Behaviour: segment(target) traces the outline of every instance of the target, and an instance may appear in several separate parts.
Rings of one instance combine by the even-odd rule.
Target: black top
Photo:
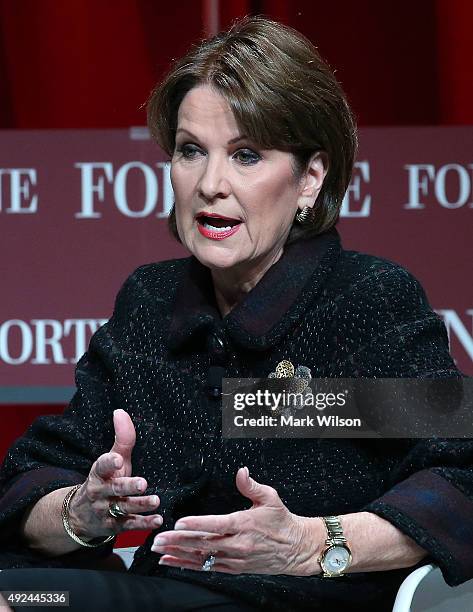
[[[118,407],[128,411],[138,432],[133,457],[134,474],[147,478],[150,493],[161,496],[162,530],[172,529],[177,518],[190,514],[219,514],[247,508],[250,502],[238,493],[234,482],[237,469],[245,464],[256,481],[273,486],[291,512],[306,516],[340,515],[360,511],[371,511],[392,522],[429,552],[429,559],[439,565],[447,582],[453,586],[473,577],[473,443],[471,439],[377,440],[337,439],[221,439],[221,401],[207,390],[209,367],[220,366],[227,377],[266,377],[282,359],[310,367],[313,377],[456,377],[460,375],[449,354],[447,335],[441,319],[433,312],[418,281],[402,267],[383,259],[342,249],[336,229],[317,237],[291,244],[241,303],[222,319],[216,306],[209,270],[192,257],[141,266],[129,277],[118,294],[112,319],[94,334],[87,353],[80,359],[76,371],[77,392],[62,416],[41,416],[11,448],[0,473],[0,567],[76,565],[96,555],[109,554],[110,548],[83,550],[56,558],[45,558],[22,547],[18,537],[18,525],[25,508],[54,489],[84,481],[94,460],[113,445],[112,411]],[[304,610],[323,599],[343,606],[361,596],[366,603],[385,594],[393,595],[409,569],[386,572],[355,573],[333,580],[323,578],[192,572],[158,565],[159,556],[149,551],[152,535],[136,554],[131,572],[165,575],[206,584],[270,609]]]

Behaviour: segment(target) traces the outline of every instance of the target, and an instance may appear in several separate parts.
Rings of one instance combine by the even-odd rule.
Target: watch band
[[[327,545],[334,544],[346,544],[347,542],[342,530],[341,522],[338,516],[328,516],[322,518],[326,528],[328,536],[326,542]]]

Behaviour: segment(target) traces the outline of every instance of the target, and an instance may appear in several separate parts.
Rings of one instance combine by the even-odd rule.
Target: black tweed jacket
[[[397,264],[375,257],[342,249],[336,229],[321,236],[289,245],[280,259],[236,308],[222,320],[215,302],[209,271],[192,257],[141,266],[128,278],[117,296],[113,317],[94,335],[76,370],[77,392],[62,417],[41,416],[11,448],[0,473],[0,567],[79,565],[111,551],[109,546],[97,551],[81,551],[51,560],[25,549],[18,537],[18,525],[25,508],[53,489],[83,481],[97,456],[110,449],[113,442],[112,411],[119,407],[129,411],[138,432],[133,458],[134,472],[147,478],[150,492],[160,495],[165,531],[186,514],[226,513],[249,507],[249,502],[237,492],[234,481],[237,469],[246,464],[256,480],[274,486],[291,511],[308,517],[370,510],[390,521],[428,551],[429,558],[439,565],[447,582],[453,586],[473,577],[473,441],[468,439],[381,440],[327,439],[221,439],[221,402],[208,389],[209,368],[218,364],[228,377],[266,377],[283,358],[310,367],[313,377],[459,377],[449,353],[446,331],[439,317],[433,312],[418,281]],[[333,610],[348,610],[354,601],[372,602],[381,611],[383,601],[390,601],[407,571],[353,573],[335,580],[305,577],[201,573],[158,566],[159,556],[149,551],[152,535],[136,554],[131,572],[166,575],[234,593],[265,610],[314,610],[330,602]]]

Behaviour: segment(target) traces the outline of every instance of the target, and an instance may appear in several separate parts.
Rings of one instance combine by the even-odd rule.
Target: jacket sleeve
[[[453,587],[473,577],[473,440],[466,438],[437,438],[406,440],[406,453],[392,469],[385,493],[365,506],[362,510],[372,512],[389,521],[415,541],[428,552],[431,560],[439,566],[447,583]],[[370,339],[352,358],[357,367],[357,376],[384,378],[408,377],[412,378],[463,377],[449,354],[448,338],[444,324],[428,303],[425,293],[418,281],[403,268],[392,266],[373,276],[364,289],[366,314],[371,322]]]
[[[0,567],[19,567],[27,565],[61,565],[70,561],[75,563],[84,557],[104,556],[110,554],[113,543],[99,548],[81,550],[56,558],[46,557],[32,551],[22,543],[19,528],[25,510],[51,491],[85,481],[93,462],[113,445],[113,411],[117,406],[114,397],[113,372],[117,351],[117,342],[129,308],[130,289],[133,284],[133,274],[126,282],[118,294],[112,318],[93,335],[87,351],[79,361],[75,371],[76,393],[62,415],[42,416],[36,419],[23,436],[18,439],[9,450],[0,471]]]

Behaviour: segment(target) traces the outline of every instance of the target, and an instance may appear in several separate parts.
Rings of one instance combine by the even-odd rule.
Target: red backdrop
[[[209,0],[182,0],[173,4],[146,0],[0,0],[0,128],[45,128],[126,127],[145,123],[141,106],[153,84],[167,68],[170,59],[179,55],[203,33]],[[315,3],[311,0],[219,0],[220,27],[226,27],[234,18],[247,13],[263,13],[295,27],[315,42],[322,54],[335,68],[363,125],[448,124],[471,124],[473,120],[473,66],[472,41],[473,3],[467,0],[398,0],[395,4],[365,0]]]

